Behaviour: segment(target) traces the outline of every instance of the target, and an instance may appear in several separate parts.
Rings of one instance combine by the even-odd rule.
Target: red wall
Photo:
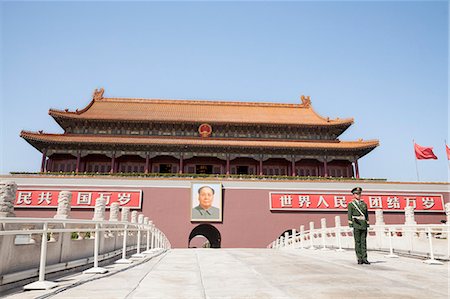
[[[334,215],[340,215],[342,226],[347,224],[346,211],[314,212],[302,212],[269,211],[269,192],[278,190],[260,189],[223,189],[223,223],[210,223],[220,231],[222,241],[221,245],[226,248],[235,247],[265,247],[285,231],[294,228],[299,231],[300,225],[305,225],[305,229],[309,229],[309,222],[314,220],[316,228],[320,226],[320,218],[326,218],[328,227],[334,226]],[[191,223],[190,218],[191,205],[190,194],[190,188],[169,188],[146,187],[138,189],[143,189],[143,196],[142,213],[150,218],[156,226],[164,232],[174,248],[187,247],[189,235],[194,227],[202,223]],[[53,217],[57,209],[24,209],[16,208],[15,212],[17,217]],[[445,218],[445,212],[431,213],[415,212],[417,223],[438,223]],[[404,214],[397,212],[385,212],[384,219],[387,224],[404,222]],[[78,209],[71,211],[71,218],[91,218],[94,210]],[[370,223],[375,223],[374,213],[370,213]],[[445,202],[449,202],[448,193],[443,193]],[[75,187],[61,186],[61,190]],[[268,184],[261,182],[261,188]],[[111,190],[120,188],[114,186]]]

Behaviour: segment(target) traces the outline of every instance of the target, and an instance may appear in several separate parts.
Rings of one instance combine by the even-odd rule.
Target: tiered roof
[[[73,112],[51,109],[49,113],[59,123],[63,123],[62,119],[102,121],[143,122],[168,122],[230,124],[288,125],[297,126],[342,126],[346,128],[353,123],[353,118],[339,119],[331,119],[322,117],[314,111],[308,98],[303,97],[303,104],[290,104],[247,102],[214,101],[194,100],[172,100],[150,99],[116,98],[104,98],[100,96],[95,97],[84,109]]]
[[[313,110],[309,97],[302,96],[302,104],[289,104],[267,103],[187,100],[136,99],[114,98],[103,98],[103,89],[95,91],[93,99],[84,109],[73,112],[50,109],[49,113],[56,121],[62,125],[75,121],[141,122],[194,123],[199,124],[204,123],[215,124],[260,125],[323,127],[335,127],[343,131],[353,123],[353,118],[341,119],[331,119],[320,116]],[[38,149],[42,151],[44,147],[58,145],[87,148],[94,145],[101,145],[113,148],[123,147],[158,146],[164,147],[181,146],[199,150],[203,147],[237,149],[244,148],[285,150],[306,151],[312,149],[322,151],[334,150],[340,152],[349,152],[362,157],[380,144],[377,140],[362,141],[316,140],[312,141],[298,140],[257,139],[243,138],[239,139],[223,138],[205,138],[197,137],[161,136],[85,134],[50,134],[39,132],[22,131],[21,136]]]

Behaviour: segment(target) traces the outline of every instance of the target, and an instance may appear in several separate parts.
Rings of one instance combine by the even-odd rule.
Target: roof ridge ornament
[[[95,89],[93,95],[93,99],[94,101],[99,100],[101,100],[103,97],[104,92],[104,88],[99,88],[101,89]]]
[[[306,108],[307,108],[311,107],[311,103],[310,96],[301,95],[301,97],[302,105]]]

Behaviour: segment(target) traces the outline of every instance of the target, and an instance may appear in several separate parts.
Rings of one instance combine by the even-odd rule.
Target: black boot
[[[365,264],[366,264],[370,265],[371,263],[367,260],[363,260],[362,263]]]
[[[358,264],[363,264],[363,261],[362,260],[358,260]]]

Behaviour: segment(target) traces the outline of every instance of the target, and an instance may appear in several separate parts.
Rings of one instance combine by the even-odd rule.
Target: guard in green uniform
[[[358,260],[358,264],[371,264],[367,259],[367,245],[366,240],[367,236],[367,232],[369,225],[368,211],[366,203],[363,201],[361,199],[362,188],[357,187],[351,190],[353,197],[353,201],[348,204],[348,222],[350,227],[353,227],[353,232],[355,244],[355,248],[356,254]]]

